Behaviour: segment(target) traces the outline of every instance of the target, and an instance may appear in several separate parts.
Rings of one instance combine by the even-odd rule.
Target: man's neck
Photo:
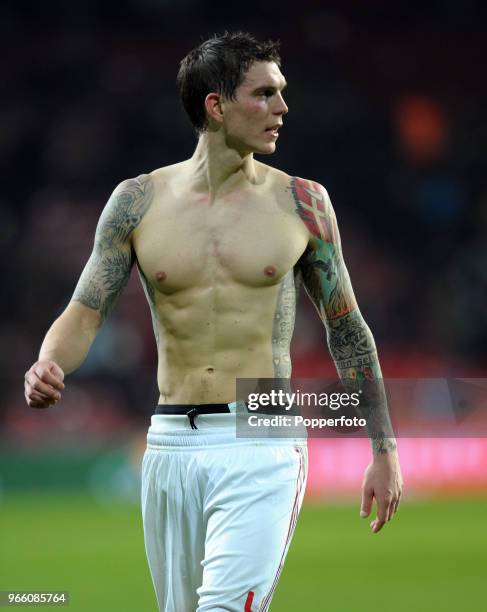
[[[244,183],[256,184],[256,164],[252,153],[243,155],[235,149],[229,147],[225,140],[223,130],[202,132],[194,153],[190,160],[190,182],[193,190],[208,193],[213,198],[220,192],[230,190]]]

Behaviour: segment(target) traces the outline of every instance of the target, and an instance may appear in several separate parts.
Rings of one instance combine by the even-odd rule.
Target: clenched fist
[[[46,408],[57,403],[61,396],[60,392],[66,387],[63,382],[64,376],[64,371],[53,361],[44,359],[36,362],[31,367],[25,374],[24,393],[28,406],[35,408]]]

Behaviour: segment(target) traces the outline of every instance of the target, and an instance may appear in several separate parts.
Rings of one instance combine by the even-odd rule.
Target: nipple
[[[269,277],[273,277],[274,276],[276,272],[276,268],[274,266],[270,265],[269,265],[264,268],[264,274]]]
[[[167,274],[163,271],[158,271],[155,276],[157,281],[161,282],[167,279]]]

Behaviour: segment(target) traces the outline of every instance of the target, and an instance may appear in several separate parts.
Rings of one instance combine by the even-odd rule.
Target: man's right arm
[[[25,374],[25,396],[29,406],[43,408],[55,403],[60,397],[60,391],[64,388],[63,377],[78,368],[84,361],[99,329],[128,281],[134,260],[131,243],[131,233],[139,224],[150,205],[153,195],[152,178],[148,175],[142,175],[137,178],[124,181],[116,188],[100,216],[96,231],[93,251],[81,275],[70,303],[49,330],[42,344],[38,360]]]

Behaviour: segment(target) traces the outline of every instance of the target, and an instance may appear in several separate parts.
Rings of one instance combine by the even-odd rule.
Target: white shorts
[[[142,467],[142,510],[146,551],[160,612],[226,611],[253,612],[268,610],[288,550],[304,495],[307,475],[307,447],[304,439],[236,439],[235,414],[211,414],[197,416],[197,430],[192,430],[185,415],[153,415]]]

